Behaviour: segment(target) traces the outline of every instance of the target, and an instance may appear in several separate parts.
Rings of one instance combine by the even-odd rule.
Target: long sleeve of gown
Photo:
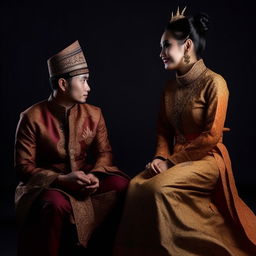
[[[219,141],[222,135],[225,120],[226,116],[229,93],[225,80],[219,76],[214,78],[210,85],[205,92],[205,96],[207,107],[205,119],[205,123],[204,128],[200,135],[189,143],[181,150],[169,156],[168,159],[174,164],[180,163],[185,161],[189,161],[198,160],[206,156],[209,151],[214,148]]]
[[[164,97],[163,97],[161,102],[160,111],[158,116],[157,127],[156,149],[155,158],[160,157],[167,159],[172,149],[174,137],[174,131],[167,119],[166,111],[165,110]]]

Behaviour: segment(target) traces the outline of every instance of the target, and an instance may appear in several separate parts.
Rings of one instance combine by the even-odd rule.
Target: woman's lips
[[[165,59],[162,59],[164,63],[165,64],[169,62],[169,59],[163,58]]]

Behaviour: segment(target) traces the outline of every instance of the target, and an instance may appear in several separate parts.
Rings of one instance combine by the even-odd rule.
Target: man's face
[[[73,76],[69,82],[69,89],[67,93],[67,95],[70,99],[70,100],[75,102],[76,103],[85,103],[88,96],[88,94],[90,90],[90,88],[88,84],[89,74],[83,74],[81,75]]]

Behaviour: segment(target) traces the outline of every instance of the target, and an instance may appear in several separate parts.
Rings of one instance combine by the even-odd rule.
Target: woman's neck
[[[184,64],[180,66],[177,70],[177,74],[180,76],[185,74],[191,69],[195,62],[199,61],[198,60],[197,58],[193,58],[191,59],[189,64]]]

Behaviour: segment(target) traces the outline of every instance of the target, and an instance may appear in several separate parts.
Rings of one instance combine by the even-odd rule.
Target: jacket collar
[[[68,110],[63,106],[59,105],[56,100],[53,96],[52,94],[51,94],[48,99],[49,105],[49,109],[50,107],[51,112],[61,119],[66,119],[66,118],[68,115],[73,113],[77,108],[77,104],[76,104]]]

